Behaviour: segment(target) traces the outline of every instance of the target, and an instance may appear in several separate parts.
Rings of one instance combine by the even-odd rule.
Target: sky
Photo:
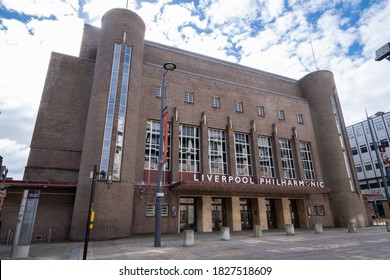
[[[333,71],[346,125],[350,125],[365,119],[365,108],[371,116],[380,111],[390,111],[390,64],[388,60],[375,61],[375,51],[390,41],[390,0],[146,0],[0,0],[0,154],[9,171],[8,176],[21,181],[27,161],[31,139],[42,93],[51,52],[78,56],[84,22],[100,27],[102,14],[113,8],[127,8],[139,14],[146,24],[145,39],[291,78],[298,80],[309,73],[318,70],[328,70]]]

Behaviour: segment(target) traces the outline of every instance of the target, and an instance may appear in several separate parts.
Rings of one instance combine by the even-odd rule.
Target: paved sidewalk
[[[295,236],[288,236],[285,231],[279,230],[263,231],[262,237],[254,237],[252,231],[232,232],[228,241],[222,241],[219,232],[205,233],[195,232],[195,245],[191,247],[183,247],[184,241],[183,233],[162,235],[161,247],[157,248],[153,246],[154,242],[154,235],[146,235],[134,236],[123,239],[104,241],[89,241],[87,259],[92,260],[155,260],[159,259],[170,260],[270,260],[366,260],[370,259],[383,260],[390,260],[390,235],[385,226],[375,226],[367,228],[358,228],[356,233],[349,233],[347,228],[324,228],[324,232],[320,234],[315,234],[313,229],[295,229]],[[68,242],[60,243],[35,242],[31,244],[28,260],[81,260],[83,256],[84,242]],[[9,261],[12,245],[0,245],[0,259]]]

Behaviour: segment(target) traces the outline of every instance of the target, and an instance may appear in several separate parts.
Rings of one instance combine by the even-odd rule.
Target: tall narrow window
[[[115,106],[117,90],[117,86],[119,73],[120,60],[121,50],[121,43],[116,43],[114,47],[114,51],[113,58],[111,75],[109,91],[107,108],[103,141],[101,158],[100,167],[100,171],[105,171],[107,175],[109,164],[111,145],[111,140],[112,136]]]
[[[241,101],[237,101],[235,104],[235,111],[238,112],[242,113],[243,111],[243,103]]]
[[[162,86],[156,86],[155,89],[155,97],[161,98],[162,94]]]
[[[119,104],[119,108],[117,128],[117,134],[115,146],[115,153],[113,167],[113,171],[112,180],[116,181],[120,180],[121,169],[122,155],[123,147],[123,143],[125,128],[125,121],[127,105],[128,90],[130,71],[131,47],[126,45],[125,49],[125,53],[123,67],[122,79],[120,99]]]
[[[235,133],[235,147],[236,165],[237,175],[242,176],[251,176],[252,174],[252,168],[250,150],[249,137],[247,134],[239,133]]]
[[[272,150],[272,146],[271,137],[261,136],[259,137],[258,138],[258,147],[260,162],[260,170],[261,174],[259,174],[263,177],[275,177],[274,164]]]
[[[277,116],[278,116],[278,120],[285,120],[285,115],[284,110],[279,110]]]
[[[308,180],[315,180],[315,176],[314,167],[312,159],[311,151],[310,147],[310,143],[306,142],[300,142],[300,150],[302,161],[303,168],[305,175],[305,179]]]
[[[280,149],[282,162],[283,174],[283,178],[292,178],[290,179],[296,178],[296,174],[294,164],[292,148],[291,141],[286,139],[280,139],[279,141],[280,145]]]
[[[179,171],[184,172],[200,172],[200,149],[199,128],[197,127],[181,125],[179,128]]]
[[[209,163],[210,173],[215,174],[227,174],[227,159],[225,131],[219,130],[209,129],[208,134],[209,150],[208,154],[209,158]]]
[[[188,103],[193,104],[194,102],[194,93],[190,91],[186,91],[184,97],[186,103]]]
[[[220,98],[218,97],[212,97],[211,102],[211,107],[214,108],[220,108]]]
[[[264,106],[257,106],[257,115],[261,117],[264,117],[265,115],[265,111]]]
[[[147,122],[145,150],[144,167],[145,170],[158,170],[159,145],[160,129],[160,122],[150,120]],[[170,127],[168,127],[168,143],[167,160],[163,167],[164,170],[169,170],[170,162]]]
[[[296,115],[297,121],[297,123],[302,124],[303,124],[303,115],[302,114],[298,114]]]

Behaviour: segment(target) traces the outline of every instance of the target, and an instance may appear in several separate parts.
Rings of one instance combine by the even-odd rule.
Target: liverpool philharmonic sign
[[[322,182],[311,180],[286,179],[267,178],[260,178],[258,184],[262,185],[273,186],[277,186],[300,187],[313,187],[324,188],[324,182]],[[252,177],[242,176],[214,175],[216,174],[194,174],[193,181],[204,182],[225,183],[248,184],[255,184]]]

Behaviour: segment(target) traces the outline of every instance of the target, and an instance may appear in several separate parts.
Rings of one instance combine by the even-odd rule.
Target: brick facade
[[[96,216],[91,239],[107,239],[154,232],[155,217],[150,214],[156,199],[157,171],[144,168],[147,121],[160,121],[161,98],[155,96],[156,87],[161,86],[164,62],[171,61],[177,65],[177,70],[166,73],[167,82],[165,103],[171,130],[170,171],[164,172],[163,187],[164,215],[162,219],[162,232],[179,232],[185,222],[199,231],[211,231],[219,226],[228,226],[233,230],[240,230],[259,224],[265,229],[271,227],[284,228],[285,223],[307,228],[318,222],[328,227],[343,226],[353,221],[359,226],[368,226],[368,220],[355,173],[350,167],[352,163],[347,144],[342,114],[332,73],[328,71],[317,71],[297,80],[144,40],[145,25],[139,16],[129,10],[113,9],[103,15],[101,28],[85,25],[79,58],[53,53],[50,65],[31,146],[31,150],[24,180],[53,180],[78,181],[68,239],[83,240],[91,187],[90,171],[101,162],[113,65],[114,44],[131,47],[131,66],[123,131],[120,180],[111,180],[118,151],[116,138],[119,132],[121,89],[124,77],[122,67],[126,58],[123,50],[118,58],[120,63],[114,107],[112,137],[107,150],[111,151],[106,178],[99,177],[96,186],[94,209]],[[180,125],[198,127],[200,135],[199,173],[179,172]],[[208,129],[217,129],[226,132],[227,174],[214,174],[215,181],[201,179],[210,178]],[[247,135],[249,140],[252,174],[243,177],[237,176],[235,142],[235,132]],[[259,136],[271,137],[275,172],[272,183],[261,177],[260,157],[257,142]],[[306,179],[299,146],[301,141],[310,143],[312,160],[317,186],[297,185]],[[291,142],[296,174],[295,181],[285,179],[279,139],[287,139]],[[184,95],[187,90],[195,95],[193,103],[185,102]],[[211,106],[211,97],[218,97],[220,101],[219,109]],[[244,110],[237,113],[234,106],[240,101]],[[266,115],[259,116],[256,109],[262,105]],[[69,208],[63,214],[69,223]],[[279,119],[278,114],[282,109],[285,119]],[[37,227],[41,228],[42,215],[37,222]],[[296,121],[299,115],[303,121]]]

